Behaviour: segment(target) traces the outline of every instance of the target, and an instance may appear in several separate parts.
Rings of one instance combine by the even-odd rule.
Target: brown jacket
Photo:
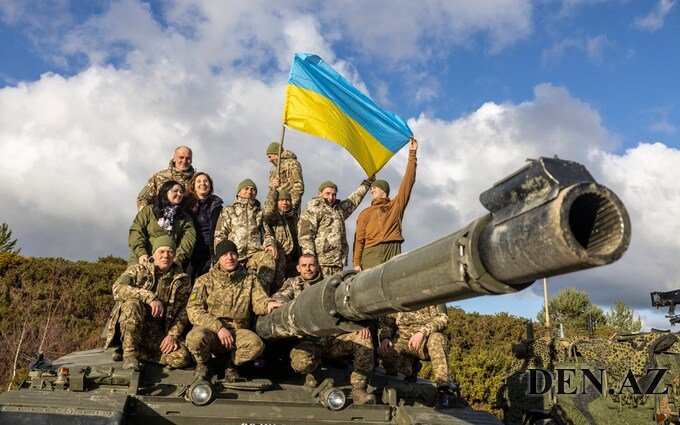
[[[355,236],[353,266],[361,266],[361,259],[364,248],[370,247],[386,242],[403,242],[402,229],[402,220],[416,177],[416,151],[410,151],[406,170],[397,195],[394,199],[385,198],[373,200],[371,206],[363,210],[358,216]]]

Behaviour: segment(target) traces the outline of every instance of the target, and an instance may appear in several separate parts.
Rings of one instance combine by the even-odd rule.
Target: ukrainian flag
[[[283,121],[288,127],[333,141],[348,150],[369,176],[380,170],[394,154],[406,144],[412,135],[412,131],[401,117],[381,109],[370,99],[353,86],[318,56],[302,53],[295,55],[291,69],[287,89]]]

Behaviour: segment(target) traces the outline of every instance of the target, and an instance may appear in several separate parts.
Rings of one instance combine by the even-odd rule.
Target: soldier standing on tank
[[[271,293],[269,289],[274,278],[278,252],[275,239],[270,227],[263,219],[263,215],[260,203],[256,198],[257,194],[257,187],[251,179],[245,179],[239,185],[232,205],[223,208],[219,218],[214,237],[215,247],[223,240],[230,240],[237,245],[239,261],[245,268],[255,271],[267,294]]]
[[[332,337],[303,341],[291,350],[290,356],[292,368],[298,373],[306,374],[305,385],[310,388],[315,388],[319,383],[314,373],[319,366],[322,358],[338,358],[352,354],[354,361],[354,369],[350,376],[350,382],[352,386],[351,394],[355,404],[374,404],[376,400],[374,395],[367,393],[368,378],[373,368],[374,360],[374,350],[369,330],[365,328],[359,331]],[[304,254],[298,259],[297,270],[301,275],[287,279],[282,287],[272,298],[283,303],[293,300],[306,288],[322,280],[315,256],[308,254]]]
[[[255,274],[242,267],[239,263],[238,253],[236,244],[229,240],[222,240],[216,246],[215,253],[217,261],[208,273],[198,278],[190,295],[186,310],[190,321],[194,326],[187,336],[187,346],[197,363],[196,372],[199,377],[205,379],[208,374],[208,362],[213,354],[227,354],[225,373],[225,380],[232,382],[240,378],[237,367],[258,357],[264,349],[264,344],[260,337],[249,329],[252,313],[260,315],[267,314],[282,304],[270,299],[264,291]]]
[[[371,185],[372,204],[358,215],[354,244],[353,257],[353,265],[355,269],[360,271],[374,267],[401,253],[401,245],[404,240],[402,233],[402,220],[416,177],[416,154],[418,147],[417,141],[411,137],[409,147],[409,156],[406,170],[397,195],[394,199],[389,200],[390,186],[386,180],[375,180]]]
[[[290,193],[292,205],[292,209],[299,213],[301,206],[301,199],[304,193],[304,184],[301,165],[296,156],[292,151],[284,150],[280,152],[281,160],[279,165],[279,154],[280,144],[276,142],[272,142],[267,148],[266,153],[269,161],[274,165],[270,171],[269,180],[270,188],[275,179],[279,179],[276,187],[280,190],[286,190]]]
[[[170,236],[160,236],[153,241],[153,260],[130,266],[115,282],[112,289],[114,300],[118,302],[109,319],[106,349],[119,337],[122,343],[122,352],[123,368],[138,370],[140,359],[179,368],[186,366],[190,361],[190,353],[180,338],[188,323],[186,307],[191,289],[190,279],[174,261],[176,244]],[[114,361],[121,361],[121,352],[117,350],[114,354]]]
[[[444,332],[448,323],[448,314],[439,306],[430,306],[413,312],[401,312],[387,315],[379,320],[379,326],[378,337],[380,341],[378,352],[388,373],[393,374],[401,371],[406,377],[406,381],[415,380],[417,372],[413,370],[413,359],[430,360],[432,367],[432,380],[438,387],[438,397],[437,401],[440,406],[446,406],[449,397],[453,396],[450,386],[451,382],[448,369],[448,342]]]
[[[193,155],[191,149],[185,146],[181,146],[176,149],[167,169],[162,170],[155,173],[148,179],[147,183],[138,194],[137,199],[137,210],[138,212],[147,205],[153,205],[156,197],[163,183],[170,180],[174,180],[182,184],[185,190],[188,188],[188,184],[195,172],[192,166],[192,161]]]
[[[307,208],[301,215],[299,223],[298,236],[301,249],[303,254],[310,254],[316,257],[320,266],[323,276],[328,277],[341,271],[343,266],[347,264],[348,248],[346,234],[345,221],[359,205],[368,191],[374,179],[373,176],[363,181],[357,190],[352,193],[347,199],[341,201],[336,199],[338,188],[332,181],[326,181],[319,186],[318,195],[307,203]]]
[[[297,233],[299,218],[298,212],[292,208],[292,202],[290,193],[285,189],[277,190],[277,178],[271,184],[269,193],[265,202],[263,213],[263,217],[265,221],[271,228],[277,243],[278,256],[273,284],[271,289],[271,293],[276,292],[281,286],[285,278],[296,276],[297,272],[296,268],[300,252]]]

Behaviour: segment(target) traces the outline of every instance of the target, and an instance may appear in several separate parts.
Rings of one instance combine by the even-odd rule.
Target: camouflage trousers
[[[321,270],[324,277],[329,277],[333,275],[342,271],[343,269],[342,267],[334,266],[330,266],[320,265]]]
[[[415,358],[426,361],[431,361],[433,376],[432,381],[439,385],[450,384],[450,378],[448,368],[448,343],[445,335],[438,332],[434,332],[422,341],[420,345],[417,349],[412,349],[408,347],[408,342],[413,333],[408,333],[402,334],[398,333],[393,341],[393,346],[389,349],[387,354],[383,359],[383,365],[388,373],[395,373],[400,372],[407,376],[412,375],[412,359]]]
[[[292,349],[290,355],[292,368],[297,372],[303,374],[311,373],[319,366],[322,358],[337,358],[352,354],[353,356],[354,370],[351,375],[350,382],[353,384],[360,381],[365,381],[373,369],[374,355],[373,345],[370,339],[362,339],[356,332],[352,332],[338,336],[334,338],[325,338],[319,342],[307,341],[302,342]]]
[[[277,262],[270,254],[263,251],[259,251],[242,261],[240,261],[243,266],[250,271],[255,273],[261,283],[263,288],[268,295],[270,295],[270,290],[272,286],[277,268]]]
[[[160,350],[160,345],[166,335],[164,319],[151,317],[150,307],[137,299],[131,299],[122,303],[118,323],[121,333],[122,348],[124,357],[135,356],[142,360],[167,365],[173,368],[181,368],[189,364],[191,357],[189,352],[183,341],[178,339],[179,348],[171,353],[163,354]]]
[[[230,354],[231,362],[235,365],[241,365],[249,361],[256,359],[264,350],[264,344],[258,335],[248,329],[229,329],[234,339],[234,348],[230,350],[225,347],[220,341],[216,333],[202,326],[194,326],[187,336],[186,341],[189,350],[198,363],[208,363],[212,354],[218,355],[223,354]]]

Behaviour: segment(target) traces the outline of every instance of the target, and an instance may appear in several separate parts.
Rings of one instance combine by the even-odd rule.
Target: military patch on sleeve
[[[195,300],[197,298],[198,294],[198,288],[194,288],[191,293],[189,299],[191,301]]]

